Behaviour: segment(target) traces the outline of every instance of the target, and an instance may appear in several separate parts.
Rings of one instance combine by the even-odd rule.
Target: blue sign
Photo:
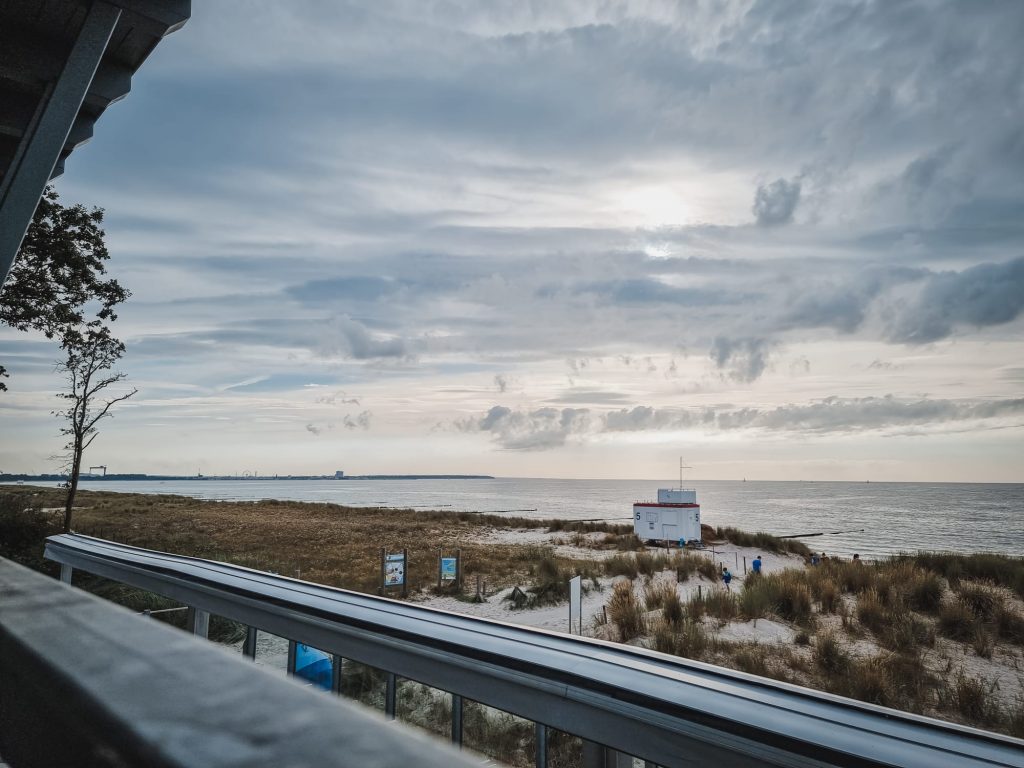
[[[440,572],[442,581],[454,581],[457,577],[457,558],[453,557],[442,557],[441,560]]]

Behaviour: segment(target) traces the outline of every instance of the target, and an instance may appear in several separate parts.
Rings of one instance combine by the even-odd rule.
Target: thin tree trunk
[[[83,451],[82,440],[76,436],[74,442],[74,453],[72,467],[72,471],[69,481],[64,518],[63,533],[71,533],[72,512],[73,504],[78,485]]]

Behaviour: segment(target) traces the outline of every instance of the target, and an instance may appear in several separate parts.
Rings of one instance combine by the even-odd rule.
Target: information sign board
[[[442,581],[454,581],[457,577],[457,558],[453,557],[442,557],[440,563],[440,573]]]
[[[404,553],[397,553],[395,554],[387,554],[385,558],[385,562],[384,583],[385,587],[402,586],[405,584],[405,579],[406,561]]]

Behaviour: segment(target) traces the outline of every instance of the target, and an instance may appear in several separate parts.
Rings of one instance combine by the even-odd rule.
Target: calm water
[[[869,557],[920,549],[988,551],[1024,556],[1024,484],[973,484],[695,481],[686,484],[697,489],[704,523],[735,527],[750,531],[761,530],[780,535],[826,531],[855,531],[804,539],[814,549],[845,555],[857,552]],[[263,480],[135,482],[82,482],[82,488],[142,493],[164,493],[225,500],[283,499],[365,506],[431,508],[487,512],[525,510],[505,513],[538,518],[602,519],[629,522],[633,501],[654,498],[658,487],[672,487],[673,481],[504,479],[489,480],[293,481]]]

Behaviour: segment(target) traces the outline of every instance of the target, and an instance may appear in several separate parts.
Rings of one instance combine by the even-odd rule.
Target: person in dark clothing
[[[726,567],[723,571],[722,576],[723,581],[727,589],[731,591],[730,583],[732,579],[732,575]]]
[[[762,565],[761,556],[757,556],[754,560],[752,564],[753,573],[758,574],[762,573]]]

